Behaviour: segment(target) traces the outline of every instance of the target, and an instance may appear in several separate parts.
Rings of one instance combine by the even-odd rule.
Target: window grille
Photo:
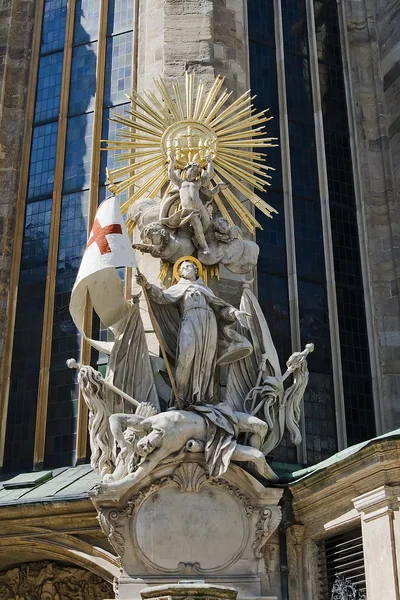
[[[365,591],[366,586],[365,581],[364,556],[363,551],[361,528],[346,532],[326,540],[322,545],[319,558],[319,567],[321,587],[320,600],[362,600],[366,598]]]

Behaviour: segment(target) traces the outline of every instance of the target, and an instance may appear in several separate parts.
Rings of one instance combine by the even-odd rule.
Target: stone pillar
[[[361,516],[367,596],[369,600],[399,600],[400,596],[399,592],[398,557],[396,557],[400,552],[400,533],[398,515],[400,488],[396,487],[382,486],[353,499],[354,506]]]
[[[1,4],[0,17],[0,174],[1,195],[0,200],[0,358],[2,353],[6,320],[13,239],[15,228],[15,219],[25,118],[26,105],[35,4],[34,0],[12,0]]]
[[[378,433],[398,428],[400,421],[399,403],[400,393],[400,305],[399,301],[400,259],[398,249],[400,232],[399,199],[400,192],[399,181],[400,125],[398,96],[400,88],[399,66],[400,48],[399,16],[396,2],[383,2],[376,0],[340,0],[339,5],[343,20],[345,76],[350,105],[349,116],[355,155],[355,185],[358,198],[358,210],[361,252],[366,251],[364,269],[368,272],[369,280],[366,290],[367,319],[371,322],[370,347],[376,402],[375,407]]]

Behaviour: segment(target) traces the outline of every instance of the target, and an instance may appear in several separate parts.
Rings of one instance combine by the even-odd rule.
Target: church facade
[[[2,191],[0,229],[1,366],[0,411],[0,461],[2,469],[0,512],[6,526],[0,537],[0,580],[10,597],[45,594],[112,597],[111,583],[118,574],[118,560],[96,520],[96,513],[87,493],[98,481],[88,464],[87,410],[73,372],[64,365],[69,357],[102,370],[106,356],[94,352],[78,334],[68,310],[70,294],[98,205],[108,194],[106,171],[118,165],[118,152],[102,152],[102,140],[115,139],[118,126],[108,118],[130,108],[130,91],[155,90],[154,77],[182,81],[186,71],[193,72],[209,86],[218,74],[236,99],[251,87],[256,110],[269,110],[268,134],[277,139],[277,146],[268,150],[267,162],[274,167],[266,201],[278,211],[272,220],[262,215],[256,237],[260,250],[255,288],[282,364],[290,354],[313,342],[316,350],[309,357],[310,382],[304,399],[301,446],[295,447],[286,436],[271,457],[283,489],[282,524],[265,546],[264,596],[281,600],[326,599],[352,585],[371,600],[399,598],[400,494],[400,319],[398,262],[400,170],[400,19],[396,0],[166,0],[11,0],[2,7],[0,25],[1,51],[0,173]],[[239,304],[239,278],[224,270],[218,292],[235,307]],[[106,329],[88,309],[85,333],[107,338]],[[144,256],[140,267],[153,282],[158,274]],[[150,322],[146,325],[149,348],[158,351]]]

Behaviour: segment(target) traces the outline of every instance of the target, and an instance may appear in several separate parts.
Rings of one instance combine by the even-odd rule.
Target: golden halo
[[[272,167],[266,164],[265,148],[274,146],[275,139],[267,136],[264,125],[271,119],[265,110],[259,112],[255,109],[250,89],[234,101],[228,101],[232,93],[223,89],[224,78],[218,74],[208,91],[205,82],[200,80],[196,83],[195,74],[186,72],[185,85],[182,89],[177,81],[167,82],[162,78],[155,80],[156,93],[147,92],[139,96],[135,91],[131,98],[131,107],[120,114],[114,112],[111,118],[118,126],[115,140],[108,140],[106,150],[114,153],[113,160],[115,166],[107,173],[114,195],[129,190],[129,197],[121,206],[122,213],[126,213],[132,204],[143,197],[155,200],[169,182],[168,167],[170,158],[175,158],[177,169],[183,169],[188,162],[198,162],[203,168],[207,166],[207,155],[212,156],[215,172],[211,182],[212,187],[224,182],[230,184],[214,196],[215,205],[233,227],[231,212],[235,213],[250,232],[254,234],[256,228],[263,228],[255,215],[245,207],[242,201],[243,195],[267,217],[278,212],[259,195],[270,185]],[[126,223],[129,232],[133,231],[134,221],[129,218]]]
[[[198,276],[202,278],[203,272],[203,267],[201,263],[196,257],[190,256],[183,256],[174,263],[173,270],[173,275],[174,279],[178,281],[180,279],[179,272],[179,268],[182,263],[186,261],[187,262],[191,262],[195,264],[197,266],[198,270]]]

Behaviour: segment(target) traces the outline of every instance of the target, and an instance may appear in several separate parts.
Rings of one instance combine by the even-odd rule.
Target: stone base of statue
[[[92,496],[103,529],[121,560],[122,573],[118,583],[118,599],[139,599],[144,587],[167,584],[176,584],[183,580],[204,580],[207,584],[229,586],[236,589],[240,598],[258,598],[265,595],[262,582],[265,571],[264,547],[282,519],[279,504],[283,489],[265,486],[237,465],[231,464],[225,474],[217,479],[210,479],[206,473],[203,454],[186,453],[161,464],[145,479],[128,489],[99,488]],[[173,596],[168,591],[164,596]]]

